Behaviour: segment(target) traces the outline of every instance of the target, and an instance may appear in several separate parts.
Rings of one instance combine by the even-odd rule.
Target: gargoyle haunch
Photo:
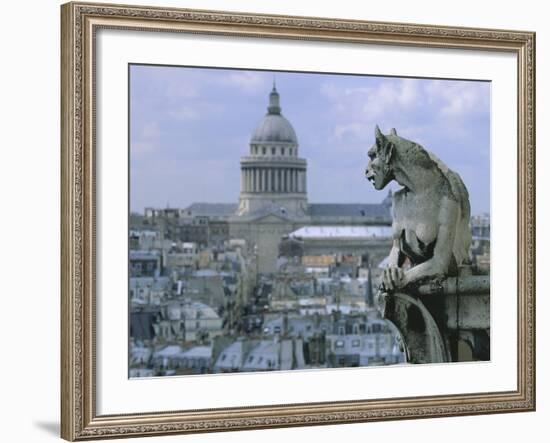
[[[393,194],[393,243],[389,258],[389,266],[384,270],[382,288],[384,292],[392,292],[412,286],[416,286],[429,280],[457,275],[459,266],[468,263],[471,238],[469,225],[470,207],[468,192],[460,176],[445,165],[441,160],[418,144],[398,136],[395,129],[385,136],[376,125],[375,132],[375,143],[368,152],[370,159],[366,171],[366,178],[372,182],[377,190],[381,190],[393,180],[404,187]]]

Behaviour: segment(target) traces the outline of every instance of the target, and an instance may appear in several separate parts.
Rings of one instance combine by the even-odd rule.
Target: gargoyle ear
[[[390,131],[391,134],[395,136],[397,136],[397,132],[395,128],[392,128]]]
[[[380,130],[379,126],[377,124],[375,127],[375,138],[383,140],[384,138],[384,136]]]

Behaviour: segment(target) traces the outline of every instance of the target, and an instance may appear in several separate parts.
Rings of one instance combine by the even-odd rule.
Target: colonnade
[[[272,168],[250,167],[248,168],[243,168],[241,174],[241,189],[245,192],[265,192],[288,193],[306,193],[306,171],[302,169],[292,168]]]

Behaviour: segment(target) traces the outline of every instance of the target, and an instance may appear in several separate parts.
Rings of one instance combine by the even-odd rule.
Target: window
[[[343,348],[344,346],[344,341],[342,340],[336,340],[335,343],[335,347],[338,348]]]
[[[266,153],[266,149],[264,146],[262,149],[262,154],[265,155]]]
[[[254,358],[254,356],[250,356],[248,359],[248,363],[252,363],[252,362]]]
[[[359,347],[360,345],[360,341],[359,339],[355,339],[353,340],[352,341],[352,347]]]
[[[281,155],[283,155],[284,157],[285,153],[285,149],[283,146],[281,149]]]
[[[272,155],[275,155],[276,153],[276,148],[274,147],[271,148]]]

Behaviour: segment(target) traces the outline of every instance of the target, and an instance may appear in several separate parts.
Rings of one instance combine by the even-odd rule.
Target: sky
[[[469,191],[473,215],[490,211],[490,82],[386,77],[357,75],[216,69],[185,67],[131,65],[130,70],[130,210],[141,214],[145,207],[185,207],[194,202],[218,202],[237,203],[240,189],[240,157],[248,155],[250,138],[256,126],[267,112],[268,96],[275,78],[283,114],[291,123],[297,133],[300,157],[307,159],[308,199],[310,203],[378,203],[386,196],[388,190],[376,191],[363,175],[368,161],[367,152],[374,142],[374,128],[377,123],[385,134],[395,127],[400,136],[416,142],[435,154],[462,177]],[[400,187],[394,182],[387,188],[395,190]]]

